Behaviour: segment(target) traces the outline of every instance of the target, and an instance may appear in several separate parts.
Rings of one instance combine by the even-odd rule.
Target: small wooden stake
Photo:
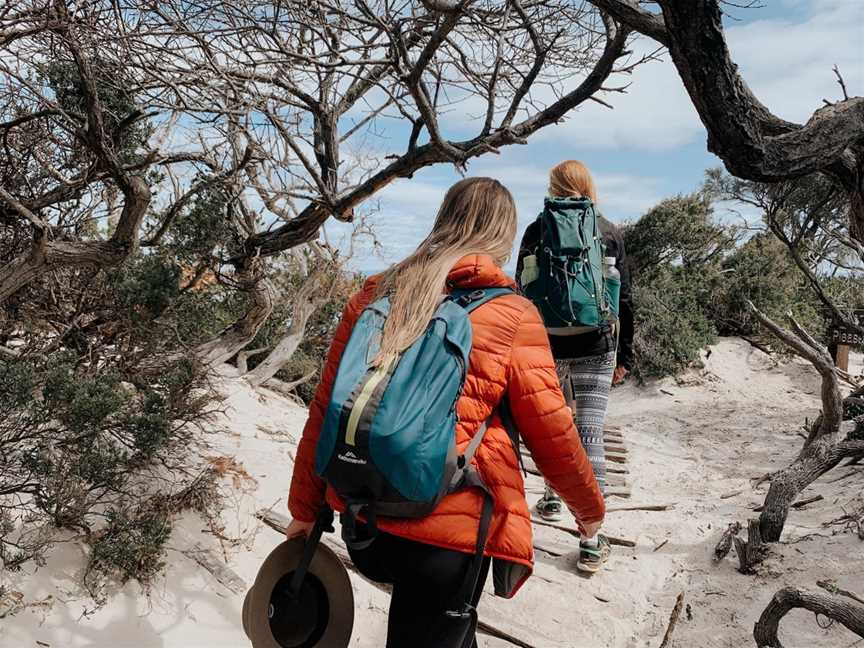
[[[837,355],[835,363],[836,367],[845,372],[848,372],[850,349],[849,345],[837,345]]]
[[[671,639],[672,634],[680,616],[684,601],[684,592],[681,592],[677,597],[675,605],[671,614],[669,623],[659,648],[667,648]]]

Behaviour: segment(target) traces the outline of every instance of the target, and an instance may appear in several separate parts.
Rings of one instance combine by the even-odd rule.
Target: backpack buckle
[[[445,615],[450,618],[459,619],[465,620],[471,617],[472,613],[475,608],[471,604],[466,604],[463,610],[446,610]]]
[[[463,307],[468,305],[475,301],[482,299],[485,295],[485,290],[477,289],[460,297],[457,301]]]

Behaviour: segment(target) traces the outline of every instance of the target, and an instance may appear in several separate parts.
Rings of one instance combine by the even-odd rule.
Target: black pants
[[[387,648],[476,648],[475,630],[476,623],[448,617],[445,611],[460,608],[462,601],[457,600],[473,557],[469,554],[443,549],[380,532],[378,536],[368,548],[360,550],[349,550],[353,563],[363,575],[374,581],[393,585],[388,623]],[[490,561],[487,557],[483,563],[477,587],[472,598],[472,603],[475,607],[481,596],[488,573]]]

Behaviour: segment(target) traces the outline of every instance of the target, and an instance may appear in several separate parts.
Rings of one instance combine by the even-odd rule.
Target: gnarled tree
[[[798,124],[777,117],[755,96],[739,73],[727,46],[722,19],[724,2],[720,0],[659,0],[644,3],[633,0],[589,0],[593,5],[607,12],[619,22],[667,47],[672,61],[708,133],[708,149],[722,159],[729,172],[738,177],[763,182],[776,182],[820,172],[829,176],[844,190],[851,206],[848,213],[850,237],[859,243],[864,243],[864,97],[844,97],[815,111],[806,124]]]
[[[130,65],[141,74],[172,79],[173,93],[164,108],[170,111],[178,101],[238,152],[251,146],[257,159],[234,178],[239,211],[259,215],[235,251],[224,262],[240,271],[254,258],[266,259],[316,238],[322,224],[331,217],[348,222],[356,208],[390,183],[431,165],[445,163],[464,168],[473,158],[524,142],[540,129],[563,118],[576,107],[604,92],[606,80],[615,72],[627,72],[643,60],[629,60],[626,49],[629,31],[586,3],[554,0],[530,3],[469,0],[450,3],[324,0],[311,3],[231,2],[208,0],[191,7],[186,3],[166,1],[144,16],[160,43],[182,43],[182,48],[140,43],[152,54],[135,58]],[[255,297],[245,317],[204,349],[209,356],[222,359],[239,344],[238,330],[249,342],[264,313]],[[177,213],[167,213],[156,229],[160,232]],[[383,137],[381,124],[393,125]]]

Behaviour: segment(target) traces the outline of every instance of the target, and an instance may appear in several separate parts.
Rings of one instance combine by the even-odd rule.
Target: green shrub
[[[637,221],[624,228],[625,245],[633,271],[634,331],[634,376],[641,380],[661,377],[679,372],[698,359],[700,350],[715,340],[716,328],[709,316],[709,307],[721,278],[721,263],[724,252],[734,245],[735,231],[714,221],[712,205],[701,193],[664,200]]]
[[[653,272],[669,266],[679,266],[697,271],[707,264],[718,261],[735,243],[736,233],[734,229],[715,222],[713,208],[709,199],[700,192],[664,200],[636,221],[624,227],[625,245],[632,271],[638,277],[651,276]]]
[[[634,349],[634,376],[638,379],[658,378],[677,373],[698,359],[700,351],[715,341],[716,329],[707,316],[706,302],[710,297],[710,280],[680,268],[668,268],[653,274],[651,283],[637,283],[634,287],[634,302],[637,306],[635,322]]]
[[[804,276],[791,259],[785,246],[770,233],[759,233],[742,244],[723,260],[723,280],[711,304],[711,316],[721,335],[763,336],[765,332],[747,302],[752,302],[759,310],[777,322],[784,322],[786,313],[791,312],[815,334],[821,333],[822,321],[816,299]]]
[[[123,511],[109,510],[106,515],[106,529],[93,541],[84,585],[97,603],[105,603],[104,587],[109,578],[116,578],[122,585],[134,578],[147,590],[155,577],[164,567],[165,546],[171,534],[172,526],[170,515],[160,512],[149,512],[136,515]]]

